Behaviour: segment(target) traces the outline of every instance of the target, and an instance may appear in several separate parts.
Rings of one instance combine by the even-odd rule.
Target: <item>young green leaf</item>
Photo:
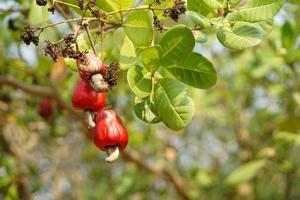
[[[236,169],[226,178],[225,183],[231,185],[236,185],[242,182],[245,182],[250,180],[255,177],[255,176],[259,171],[266,163],[265,160],[255,160],[257,161],[252,161],[245,164]]]
[[[282,46],[288,50],[292,49],[295,45],[297,39],[297,35],[296,31],[293,26],[291,22],[287,21],[286,21],[282,27],[281,32],[281,36]]]
[[[183,61],[168,67],[167,69],[174,75],[176,79],[188,85],[196,88],[205,89],[212,87],[216,83],[217,79],[216,71],[215,70],[212,63],[206,58],[199,54],[194,52],[193,52],[187,56],[183,59]]]
[[[194,11],[198,13],[200,13],[205,16],[207,16],[207,14],[211,12],[211,9],[206,6],[203,2],[202,0],[188,0],[187,3],[187,9],[190,11]]]
[[[198,13],[193,11],[188,11],[187,13],[188,15],[192,20],[195,24],[201,28],[206,29],[211,27],[211,23],[209,19]]]
[[[149,97],[148,97],[141,99],[140,99],[136,97],[135,102],[134,110],[137,117],[143,121],[149,123],[157,123],[161,121],[156,115],[154,111],[153,110],[153,106],[154,106],[151,102]]]
[[[276,132],[278,133],[274,134],[273,138],[277,141],[282,141],[290,143],[293,143],[297,145],[300,145],[300,135],[297,135],[299,134],[288,132],[282,131],[280,132]]]
[[[127,9],[133,7],[135,3],[135,0],[97,0],[96,2],[97,6],[103,10],[108,11],[114,11],[118,10]]]
[[[124,23],[124,28],[126,33],[129,38],[134,44],[135,46],[140,47],[146,47],[150,45],[152,40],[153,40],[153,20],[149,12],[141,10],[134,10],[136,11],[132,11],[128,14],[127,18]]]
[[[217,33],[217,37],[218,39],[224,46],[229,48],[241,50],[250,47],[254,46],[261,42],[263,35],[261,31],[257,28],[254,26],[246,24],[240,25],[241,24],[236,24],[231,28],[233,29],[229,30],[224,28],[219,29]]]
[[[160,45],[159,47],[158,45],[154,46],[153,46],[143,49],[140,54],[142,61],[145,67],[149,72],[153,73],[159,68],[162,54]]]
[[[35,1],[36,0],[33,0],[31,4],[30,10],[29,13],[29,19],[30,25],[39,25],[43,24],[47,22],[51,15],[51,14],[48,10],[48,6],[38,6]]]
[[[159,117],[170,129],[175,130],[179,130],[185,127],[191,120],[193,116],[194,109],[194,105],[192,99],[186,95],[186,88],[183,84],[172,79],[165,78],[160,80],[155,91],[154,98],[154,103],[157,110],[157,113]]]
[[[123,43],[120,50],[120,54],[119,61],[121,69],[126,70],[128,69],[135,64],[136,60],[136,56],[135,49],[132,43],[127,36],[125,36],[123,42]]]
[[[134,66],[129,69],[127,73],[127,79],[129,86],[136,96],[142,98],[149,96],[151,92],[152,86],[151,73],[144,68],[139,66]]]
[[[255,22],[271,19],[279,12],[285,1],[286,0],[251,0],[250,2],[243,7],[238,11],[237,11],[235,16],[238,20],[242,21]]]
[[[192,32],[186,26],[182,25],[177,25],[165,33],[160,42],[160,45],[162,49],[162,65],[166,66],[171,65],[172,65],[178,61],[182,60],[182,58],[189,54],[192,50],[195,44],[195,41]]]

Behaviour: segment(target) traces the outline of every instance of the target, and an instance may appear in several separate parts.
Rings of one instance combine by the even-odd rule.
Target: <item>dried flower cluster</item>
[[[47,0],[36,0],[36,4],[40,6],[44,6],[47,5]]]
[[[21,34],[20,37],[24,42],[25,44],[30,45],[30,43],[32,43],[36,45],[37,46],[39,42],[39,37],[35,35],[35,32],[40,29],[35,28],[31,28],[29,25],[25,25],[24,30]]]
[[[81,10],[84,10],[84,0],[77,0],[77,3]]]
[[[49,13],[50,11],[53,15],[55,10],[55,9],[54,5],[48,8]]]
[[[109,88],[111,89],[113,87],[117,85],[117,82],[119,78],[119,63],[115,62],[112,62],[109,66],[107,70],[106,76],[105,79],[108,84],[109,84]]]
[[[96,0],[90,0],[85,4],[84,5],[84,0],[77,0],[77,3],[81,10],[90,10],[94,7],[96,6]]]
[[[172,18],[174,21],[178,21],[180,15],[185,14],[186,10],[185,3],[183,0],[174,0],[174,5],[173,7],[166,10],[164,12],[163,16]]]
[[[95,18],[99,19],[102,18],[106,18],[106,16],[104,12],[101,12],[98,8],[94,8],[96,7],[96,0],[90,0],[85,4],[87,5],[85,5],[83,0],[78,0],[77,3],[81,10],[89,10]]]
[[[161,20],[158,20],[157,16],[153,16],[153,24],[155,29],[161,32],[163,31],[163,26],[161,22],[159,21]]]
[[[101,18],[104,19],[106,18],[106,14],[103,12],[102,12],[98,9],[95,9],[91,10],[92,15],[96,18],[99,19]]]
[[[57,60],[58,56],[62,56],[65,58],[72,58],[78,60],[83,63],[86,61],[85,52],[83,51],[78,51],[74,49],[74,44],[76,43],[76,39],[74,34],[69,34],[64,37],[64,42],[59,44],[54,44],[48,41],[46,42],[46,46],[44,49],[45,55],[49,56],[54,62]]]

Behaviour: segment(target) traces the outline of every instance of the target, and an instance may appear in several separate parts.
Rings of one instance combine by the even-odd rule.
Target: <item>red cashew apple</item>
[[[49,118],[52,114],[52,109],[53,111],[51,98],[47,97],[45,97],[40,101],[39,105],[39,109],[38,112],[41,117],[45,118]]]
[[[99,112],[96,117],[96,126],[94,130],[93,137],[94,144],[100,149],[103,151],[106,151],[107,155],[106,159],[104,159],[108,162],[113,162],[118,158],[119,154],[119,150],[123,150],[127,146],[128,140],[128,135],[127,131],[118,115],[115,111],[109,109],[105,110],[105,109]]]
[[[84,62],[79,59],[77,61],[77,65],[79,70],[80,76],[83,80],[87,81],[94,90],[98,92],[102,92],[108,90],[108,85],[106,81],[104,80],[106,72],[106,66],[98,56],[92,52],[85,53],[86,59],[84,59]]]
[[[106,94],[105,92],[99,93],[95,92],[86,81],[82,80],[80,80],[77,85],[75,89],[72,97],[72,101],[73,107],[84,110],[87,116],[87,121],[90,127],[95,127],[94,118],[94,112],[97,112],[103,108],[106,104]]]

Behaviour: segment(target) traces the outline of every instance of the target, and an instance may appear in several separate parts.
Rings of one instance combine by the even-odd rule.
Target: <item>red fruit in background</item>
[[[53,111],[52,102],[51,98],[47,97],[46,97],[42,99],[39,104],[39,108],[38,112],[41,117],[46,118],[50,117],[51,116]]]
[[[128,134],[126,128],[124,127],[122,122],[120,118],[116,112],[112,110],[102,110],[97,114],[96,119],[96,126],[94,131],[93,138],[95,145],[101,149],[101,150],[105,151],[108,147],[117,146],[122,150],[127,146],[128,140]]]
[[[86,81],[80,80],[77,85],[74,91],[72,99],[72,103],[74,107],[80,109],[85,110],[89,110],[98,111],[102,109],[105,106],[106,102],[106,94],[105,92],[101,93],[98,93],[94,91]]]
[[[106,66],[99,57],[92,52],[88,52],[86,55],[85,53],[86,57],[85,62],[81,62],[80,60],[77,60],[77,64],[81,78],[86,81],[94,74],[101,74],[104,78],[106,71]]]

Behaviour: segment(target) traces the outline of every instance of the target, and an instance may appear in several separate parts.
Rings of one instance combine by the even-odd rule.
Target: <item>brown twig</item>
[[[144,170],[158,175],[162,177],[173,185],[177,193],[181,199],[185,200],[189,200],[190,198],[187,193],[186,190],[183,185],[182,182],[181,178],[178,176],[173,175],[171,172],[165,169],[160,170],[152,167],[143,162],[142,160],[135,157],[127,151],[121,152],[124,159],[133,163],[139,168]]]
[[[33,95],[49,97],[53,98],[57,102],[60,107],[65,108],[68,112],[74,116],[81,117],[82,117],[81,113],[75,110],[58,95],[59,93],[55,88],[55,87],[37,86],[25,83],[8,75],[0,75],[0,85],[6,85],[14,88],[19,89],[27,93],[33,94]]]

